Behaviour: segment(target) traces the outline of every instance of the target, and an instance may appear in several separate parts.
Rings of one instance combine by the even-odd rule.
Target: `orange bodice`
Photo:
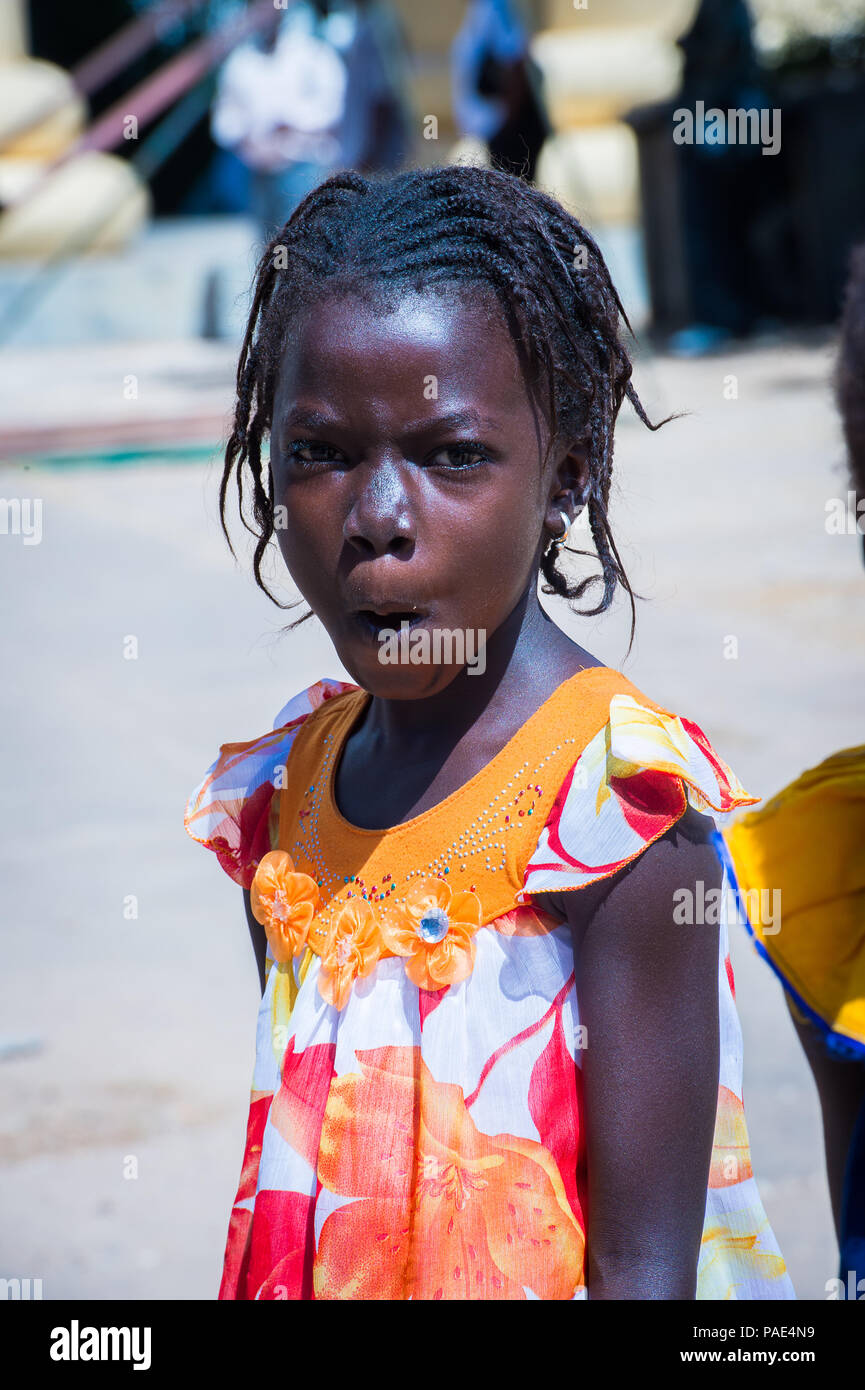
[[[277,847],[289,853],[297,872],[310,875],[318,887],[319,903],[306,943],[320,955],[337,914],[344,905],[357,897],[372,902],[382,923],[393,919],[393,908],[418,880],[444,879],[454,895],[471,891],[481,899],[481,925],[489,924],[521,902],[525,870],[565,777],[585,747],[608,720],[612,695],[630,694],[652,709],[658,709],[619,672],[606,667],[584,668],[558,687],[486,766],[454,793],[418,816],[388,829],[364,829],[351,824],[339,812],[333,791],[335,771],[348,736],[359,721],[371,697],[360,688],[340,695],[319,706],[300,728],[291,749],[288,772],[278,793]]]

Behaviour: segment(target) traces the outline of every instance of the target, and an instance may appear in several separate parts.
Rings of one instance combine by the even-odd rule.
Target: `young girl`
[[[536,587],[578,600],[592,580],[571,581],[560,564],[571,521],[586,507],[604,592],[592,613],[609,608],[617,583],[629,590],[607,519],[615,419],[625,394],[647,424],[617,332],[621,305],[595,241],[553,200],[503,172],[453,167],[405,173],[378,183],[342,173],[312,191],[262,258],[238,373],[238,397],[220,496],[252,484],[256,575],[274,534],[295,584],[327,631],[353,683],[324,678],[291,699],[262,737],[225,745],[187,806],[186,826],[242,888],[263,984],[246,1152],[230,1225],[220,1297],[246,1299],[786,1299],[794,1295],[753,1179],[742,1102],[742,1056],[722,905],[726,883],[707,814],[752,802],[697,725],[661,707],[566,636],[541,608]],[[683,926],[681,902],[698,906]]]

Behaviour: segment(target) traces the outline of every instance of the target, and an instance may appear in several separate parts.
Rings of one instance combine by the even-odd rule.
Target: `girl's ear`
[[[564,511],[573,519],[587,501],[590,476],[589,446],[587,441],[576,441],[569,445],[560,455],[551,483],[546,519],[555,532],[561,525],[560,511]]]

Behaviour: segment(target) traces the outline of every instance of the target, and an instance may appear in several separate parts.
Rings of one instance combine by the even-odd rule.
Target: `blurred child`
[[[784,922],[779,932],[765,933],[759,921],[752,924],[757,948],[781,980],[792,1019],[814,1075],[822,1108],[828,1182],[840,1252],[841,1296],[865,1298],[865,749],[865,745],[838,752],[788,786],[760,810],[745,815],[726,832],[741,890],[780,888]],[[841,326],[837,389],[853,485],[859,534],[865,542],[865,248],[863,244],[854,253]]]

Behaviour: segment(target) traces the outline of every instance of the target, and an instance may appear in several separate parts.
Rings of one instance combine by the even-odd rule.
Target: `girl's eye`
[[[287,450],[287,457],[299,463],[308,465],[333,462],[337,458],[342,457],[339,450],[327,444],[314,441],[300,439],[290,441]]]
[[[464,471],[489,461],[489,455],[483,445],[470,442],[465,442],[443,447],[433,458],[434,464]]]
[[[468,441],[441,447],[430,461],[435,466],[460,471],[466,471],[490,460],[483,445]],[[316,465],[342,462],[346,458],[339,449],[324,442],[302,439],[289,440],[286,450],[287,457],[301,466],[312,467]]]

